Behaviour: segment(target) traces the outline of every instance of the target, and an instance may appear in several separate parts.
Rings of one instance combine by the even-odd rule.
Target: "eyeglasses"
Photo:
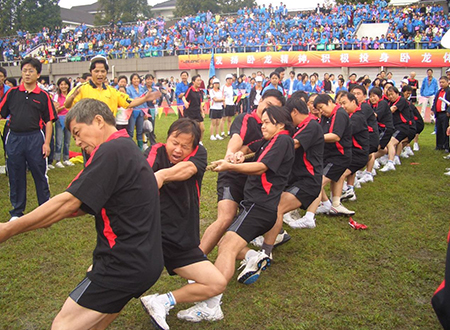
[[[36,70],[30,69],[24,69],[23,68],[22,73],[26,74],[28,73],[32,74],[36,72]]]

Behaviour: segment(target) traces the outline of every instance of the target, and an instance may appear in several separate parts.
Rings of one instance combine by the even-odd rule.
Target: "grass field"
[[[231,281],[224,296],[222,308],[226,319],[216,323],[190,324],[177,320],[176,313],[190,305],[177,305],[167,318],[171,329],[424,329],[441,329],[429,302],[432,295],[444,276],[447,231],[449,227],[449,197],[450,178],[442,174],[450,162],[442,159],[443,153],[434,150],[434,135],[430,135],[433,127],[427,124],[420,140],[421,150],[413,157],[404,161],[395,171],[377,175],[374,183],[368,183],[356,192],[359,200],[345,204],[357,212],[353,219],[369,226],[365,232],[351,229],[346,218],[317,216],[317,228],[310,230],[288,230],[293,239],[274,251],[274,263],[255,284],[247,286]],[[86,216],[62,221],[48,229],[39,230],[15,237],[0,246],[0,329],[47,329],[70,292],[83,277],[91,259],[96,237],[93,217]],[[109,329],[150,329],[151,325],[138,300],[132,300]],[[215,185],[217,174],[208,172],[204,179],[201,201],[201,226],[203,231],[216,218],[216,200]],[[81,164],[70,168],[56,169],[49,172],[52,195],[60,193],[81,169]],[[148,293],[165,292],[183,286],[187,282],[177,277],[169,277],[165,271],[158,282]],[[8,179],[3,174],[0,178],[0,219],[6,222],[9,218]],[[222,158],[227,141],[211,141],[204,139],[209,161]],[[169,115],[156,122],[158,140],[163,142],[168,126],[176,117]],[[37,206],[32,178],[29,174],[27,213]],[[215,260],[215,251],[210,257]]]

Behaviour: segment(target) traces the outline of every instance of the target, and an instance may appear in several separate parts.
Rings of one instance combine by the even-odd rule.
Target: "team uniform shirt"
[[[198,119],[202,118],[201,109],[201,105],[203,101],[203,94],[201,90],[199,89],[195,89],[192,85],[187,91],[185,94],[185,98],[188,103],[189,103],[189,107],[184,111],[184,116],[193,119]]]
[[[244,189],[244,199],[252,202],[269,210],[276,211],[282,193],[287,183],[295,157],[294,152],[294,144],[292,138],[289,136],[288,131],[282,131],[278,133],[269,141],[262,139],[249,145],[249,147],[255,154],[254,161],[264,163],[269,169],[261,175],[249,175]]]
[[[219,101],[219,102],[214,101],[214,98],[223,99],[224,99],[223,92],[220,88],[217,92],[213,89],[212,88],[209,92],[211,103],[210,109],[213,110],[223,110],[223,101]]]
[[[351,161],[352,156],[351,152],[352,144],[352,138],[349,117],[345,110],[336,105],[329,118],[322,116],[320,124],[321,124],[324,134],[333,133],[340,137],[340,141],[332,143],[325,143],[324,148],[324,159],[323,164],[330,163],[342,166],[347,166]]]
[[[413,89],[412,92],[411,96],[411,100],[415,102],[417,99],[417,91],[419,88],[419,84],[418,80],[409,78],[408,81],[408,85],[412,87],[416,87],[416,89]]]
[[[300,143],[300,147],[295,150],[295,160],[289,180],[289,185],[293,184],[296,182],[301,181],[301,185],[307,190],[317,187],[321,188],[322,180],[322,166],[324,143],[323,131],[316,117],[310,114],[304,121],[297,126],[293,138]]]
[[[395,105],[398,109],[396,111],[392,113],[394,127],[398,130],[404,130],[409,131],[411,113],[408,102],[407,102],[405,98],[401,96],[399,96],[397,100],[395,102],[391,102],[389,103],[389,107],[391,107]]]
[[[376,116],[380,132],[385,130],[388,129],[394,129],[392,114],[388,104],[385,100],[380,100],[379,102],[375,104],[371,104],[372,107],[377,116]]]
[[[148,289],[158,279],[163,268],[163,260],[161,240],[160,208],[157,183],[153,171],[134,142],[129,137],[125,129],[112,134],[107,141],[95,148],[85,167],[66,190],[82,202],[80,209],[95,216],[97,235],[97,244],[93,254],[93,269],[86,274],[90,280],[106,288],[131,292],[137,292]]]
[[[197,169],[197,173],[185,181],[175,181],[164,184],[160,189],[161,220],[163,245],[170,245],[182,250],[188,250],[198,247],[200,243],[199,212],[200,197],[202,181],[207,163],[207,154],[206,150],[202,145],[198,145],[183,161],[189,161],[193,163]],[[145,151],[144,155],[154,172],[174,166],[170,161],[167,153],[165,144],[158,143]]]
[[[365,116],[360,107],[355,111],[355,112],[349,115],[350,120],[350,124],[352,135],[352,163],[355,163],[361,161],[365,164],[368,160],[369,150],[369,134],[367,122]]]
[[[127,108],[132,100],[127,94],[121,92],[110,86],[103,83],[101,88],[97,88],[97,87],[91,80],[84,83],[80,86],[71,90],[68,95],[68,99],[78,88],[80,92],[74,99],[71,108],[78,102],[82,99],[90,98],[105,102],[116,117],[118,107]]]
[[[411,102],[410,105],[411,112],[416,125],[416,133],[419,134],[423,131],[424,127],[424,122],[420,112],[418,110],[416,106]]]
[[[47,122],[54,122],[57,118],[57,114],[52,101],[48,93],[36,86],[33,91],[29,92],[26,90],[24,84],[19,85],[21,86],[10,88],[7,92],[0,103],[0,114],[2,118],[6,118],[10,115],[9,124],[9,129],[13,132],[21,133],[37,131],[43,128]]]
[[[370,105],[369,102],[371,101],[367,100],[360,105],[361,111],[363,113],[368,125],[370,151],[370,153],[372,153],[378,150],[379,138],[378,124],[374,111]]]

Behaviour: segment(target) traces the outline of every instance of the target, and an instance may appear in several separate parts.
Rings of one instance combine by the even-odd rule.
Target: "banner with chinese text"
[[[341,51],[319,51],[301,52],[297,51],[287,52],[236,53],[214,54],[214,61],[215,69],[241,68],[280,67],[278,66],[289,67],[375,67],[385,66],[388,67],[441,67],[450,66],[450,50],[442,49],[436,50],[363,50]],[[194,69],[209,69],[211,58],[211,54],[203,54],[201,55],[182,55],[178,56],[179,64],[179,69],[185,70]]]

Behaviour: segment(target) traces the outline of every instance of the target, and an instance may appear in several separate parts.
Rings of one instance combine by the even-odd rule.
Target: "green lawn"
[[[189,324],[176,319],[176,312],[190,305],[177,305],[167,318],[172,329],[406,329],[441,329],[429,302],[432,295],[444,276],[444,265],[448,227],[449,178],[442,174],[450,162],[442,159],[443,153],[434,150],[434,136],[430,134],[433,127],[427,124],[420,141],[421,149],[414,157],[403,161],[396,171],[377,175],[374,183],[368,183],[356,192],[359,200],[345,204],[356,211],[355,220],[369,226],[367,231],[354,231],[347,223],[347,218],[317,216],[317,228],[310,230],[288,230],[293,239],[274,251],[274,263],[255,284],[247,286],[231,281],[224,296],[222,308],[226,319],[216,323]],[[83,277],[87,268],[91,263],[91,256],[95,243],[95,227],[91,215],[59,222],[50,228],[24,234],[13,238],[0,246],[0,329],[47,329],[70,292]],[[138,300],[132,300],[109,329],[150,329],[151,325]],[[201,222],[203,231],[216,218],[216,198],[215,185],[217,173],[207,172],[204,179],[201,201]],[[71,168],[56,169],[49,172],[52,195],[61,193],[83,166],[77,165]],[[169,277],[164,270],[161,279],[148,293],[164,292],[183,286],[187,282],[177,277]],[[0,217],[6,222],[9,218],[8,180],[3,174],[0,178]],[[210,161],[223,157],[227,141],[211,141],[204,139]],[[169,125],[175,118],[174,114],[157,121],[157,140],[163,141]],[[33,182],[29,174],[28,212],[37,206]],[[210,257],[215,260],[215,251]]]

